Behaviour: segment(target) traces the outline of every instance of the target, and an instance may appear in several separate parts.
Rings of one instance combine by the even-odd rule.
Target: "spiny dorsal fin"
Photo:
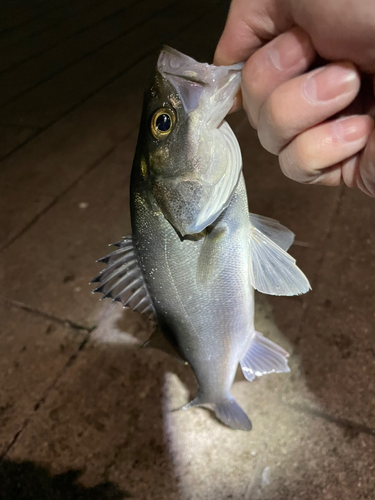
[[[118,301],[122,303],[124,307],[128,306],[134,311],[146,314],[150,317],[153,317],[155,313],[139,264],[136,250],[131,236],[127,236],[114,245],[119,248],[99,260],[99,262],[107,263],[107,267],[100,272],[91,282],[101,284],[92,293],[98,292],[103,293],[103,298],[111,297],[113,301]]]

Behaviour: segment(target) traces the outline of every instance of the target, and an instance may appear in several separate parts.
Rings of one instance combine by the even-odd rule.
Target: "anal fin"
[[[241,367],[244,375],[247,380],[251,381],[260,376],[271,373],[275,373],[290,372],[287,359],[289,355],[288,352],[270,340],[257,331],[250,347],[240,362]]]

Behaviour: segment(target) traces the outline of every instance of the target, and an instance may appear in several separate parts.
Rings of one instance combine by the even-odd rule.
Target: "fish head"
[[[214,221],[229,203],[238,181],[242,165],[240,149],[234,134],[224,119],[231,107],[239,89],[242,65],[216,67],[205,63],[201,63],[170,48],[166,47],[160,54],[155,73],[150,86],[146,91],[139,141],[138,145],[141,157],[141,168],[149,183],[154,199],[166,218],[182,236],[199,233]]]

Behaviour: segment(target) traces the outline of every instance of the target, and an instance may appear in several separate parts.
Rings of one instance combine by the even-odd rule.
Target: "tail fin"
[[[251,431],[252,427],[251,422],[246,414],[236,402],[232,396],[223,399],[218,403],[205,403],[201,402],[199,396],[182,408],[185,409],[195,406],[201,406],[209,409],[213,411],[218,419],[227,426],[235,430]]]
[[[290,372],[287,359],[289,355],[286,351],[276,344],[262,335],[262,334],[256,331],[256,335],[249,349],[240,362],[243,373],[246,379],[250,381],[254,380],[256,376],[261,376],[265,374],[273,373]]]
[[[219,403],[213,406],[213,409],[217,418],[226,425],[233,429],[238,430],[249,431],[253,428],[251,422],[246,414],[233,398],[229,398],[223,400]]]

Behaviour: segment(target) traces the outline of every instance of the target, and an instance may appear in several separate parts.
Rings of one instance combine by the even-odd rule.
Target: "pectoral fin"
[[[200,250],[196,274],[196,279],[198,284],[202,285],[206,284],[220,273],[223,263],[217,259],[218,250],[220,242],[225,235],[225,228],[217,227],[206,234]]]
[[[244,375],[247,380],[251,381],[260,376],[271,373],[290,372],[287,359],[289,355],[286,351],[276,344],[262,335],[261,333],[256,332],[256,335],[249,349],[241,360],[240,364]]]
[[[282,225],[276,220],[267,217],[249,213],[250,221],[252,225],[284,250],[287,251],[293,243],[295,237],[294,233],[284,226]]]
[[[257,290],[263,293],[274,295],[284,295],[289,296],[302,294],[311,289],[308,279],[296,265],[295,259],[287,253],[273,241],[255,227],[251,226],[249,242],[250,258],[250,264],[249,269],[251,285]]]

